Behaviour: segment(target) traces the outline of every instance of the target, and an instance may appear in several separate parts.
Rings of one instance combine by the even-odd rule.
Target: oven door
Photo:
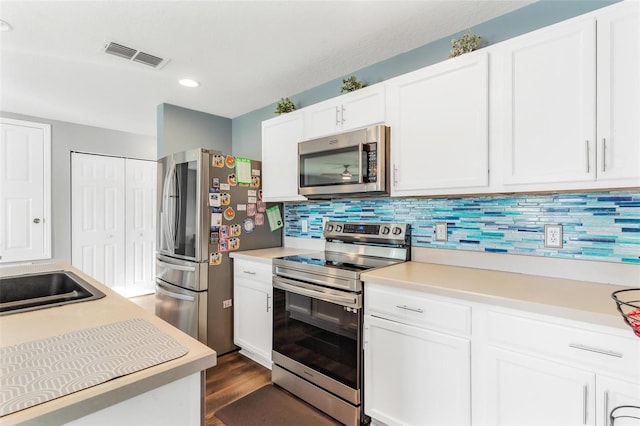
[[[362,321],[362,295],[330,289],[320,286],[275,276],[273,280],[273,359],[275,363],[353,404],[361,404],[360,395],[362,370],[361,343]]]

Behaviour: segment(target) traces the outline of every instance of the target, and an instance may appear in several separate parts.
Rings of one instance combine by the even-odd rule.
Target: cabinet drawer
[[[487,338],[489,344],[564,360],[572,365],[588,367],[596,371],[621,375],[629,379],[640,379],[640,339],[635,338],[632,333],[629,338],[614,334],[617,330],[612,330],[611,334],[601,331],[594,331],[577,326],[572,322],[563,323],[563,320],[546,316],[520,315],[511,312],[489,311],[487,315]]]
[[[234,277],[239,278],[241,277],[247,279],[255,280],[270,285],[272,281],[272,271],[270,263],[253,262],[239,259],[234,259]]]
[[[365,314],[400,322],[407,324],[429,329],[468,336],[471,332],[471,307],[451,300],[416,291],[365,283],[364,297],[365,301]]]

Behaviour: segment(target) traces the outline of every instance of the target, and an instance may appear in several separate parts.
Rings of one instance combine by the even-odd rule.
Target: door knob
[[[40,219],[38,218],[34,218],[33,221],[33,223],[37,224],[40,223]]]

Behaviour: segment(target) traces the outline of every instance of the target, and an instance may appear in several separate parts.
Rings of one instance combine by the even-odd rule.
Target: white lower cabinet
[[[364,349],[364,408],[374,424],[401,425],[573,425],[612,426],[609,421],[611,411],[621,405],[640,406],[640,341],[629,329],[615,328],[447,297],[404,288],[365,282]],[[619,420],[614,425],[636,424]]]
[[[234,343],[241,348],[240,353],[270,369],[271,369],[272,333],[272,297],[271,264],[234,259]]]
[[[490,307],[475,310],[487,316],[478,317],[473,340],[476,349],[473,376],[474,384],[474,423],[485,425],[608,425],[607,419],[612,408],[627,404],[640,406],[640,342],[632,333],[553,317]]]
[[[593,395],[595,395],[595,374],[589,371],[564,365],[502,349],[491,347],[487,352],[486,398],[488,417],[483,424],[504,425],[593,425],[595,420],[595,407]]]
[[[471,388],[470,377],[471,345],[469,339],[438,331],[431,320],[432,312],[438,312],[439,316],[456,316],[454,323],[460,318],[458,311],[437,310],[441,303],[417,298],[415,293],[408,291],[396,298],[383,288],[367,284],[365,291],[364,379],[365,383],[364,391],[365,411],[375,422],[393,425],[471,425]]]
[[[469,340],[374,317],[365,316],[365,413],[377,420],[389,425],[455,425],[470,424],[470,344]]]

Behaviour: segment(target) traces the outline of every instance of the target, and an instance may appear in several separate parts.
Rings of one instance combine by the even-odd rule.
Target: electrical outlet
[[[447,223],[445,222],[439,222],[435,224],[435,237],[436,241],[447,241],[448,237]]]
[[[324,231],[325,228],[326,223],[330,220],[330,218],[325,216],[325,217],[322,218],[322,225]]]
[[[303,233],[307,233],[308,231],[308,220],[306,219],[302,219],[301,222],[301,230]]]
[[[223,307],[224,309],[232,307],[232,299],[226,299],[228,300],[223,300]]]
[[[563,248],[563,234],[562,225],[556,224],[546,224],[544,227],[544,243],[545,247],[554,248]]]

